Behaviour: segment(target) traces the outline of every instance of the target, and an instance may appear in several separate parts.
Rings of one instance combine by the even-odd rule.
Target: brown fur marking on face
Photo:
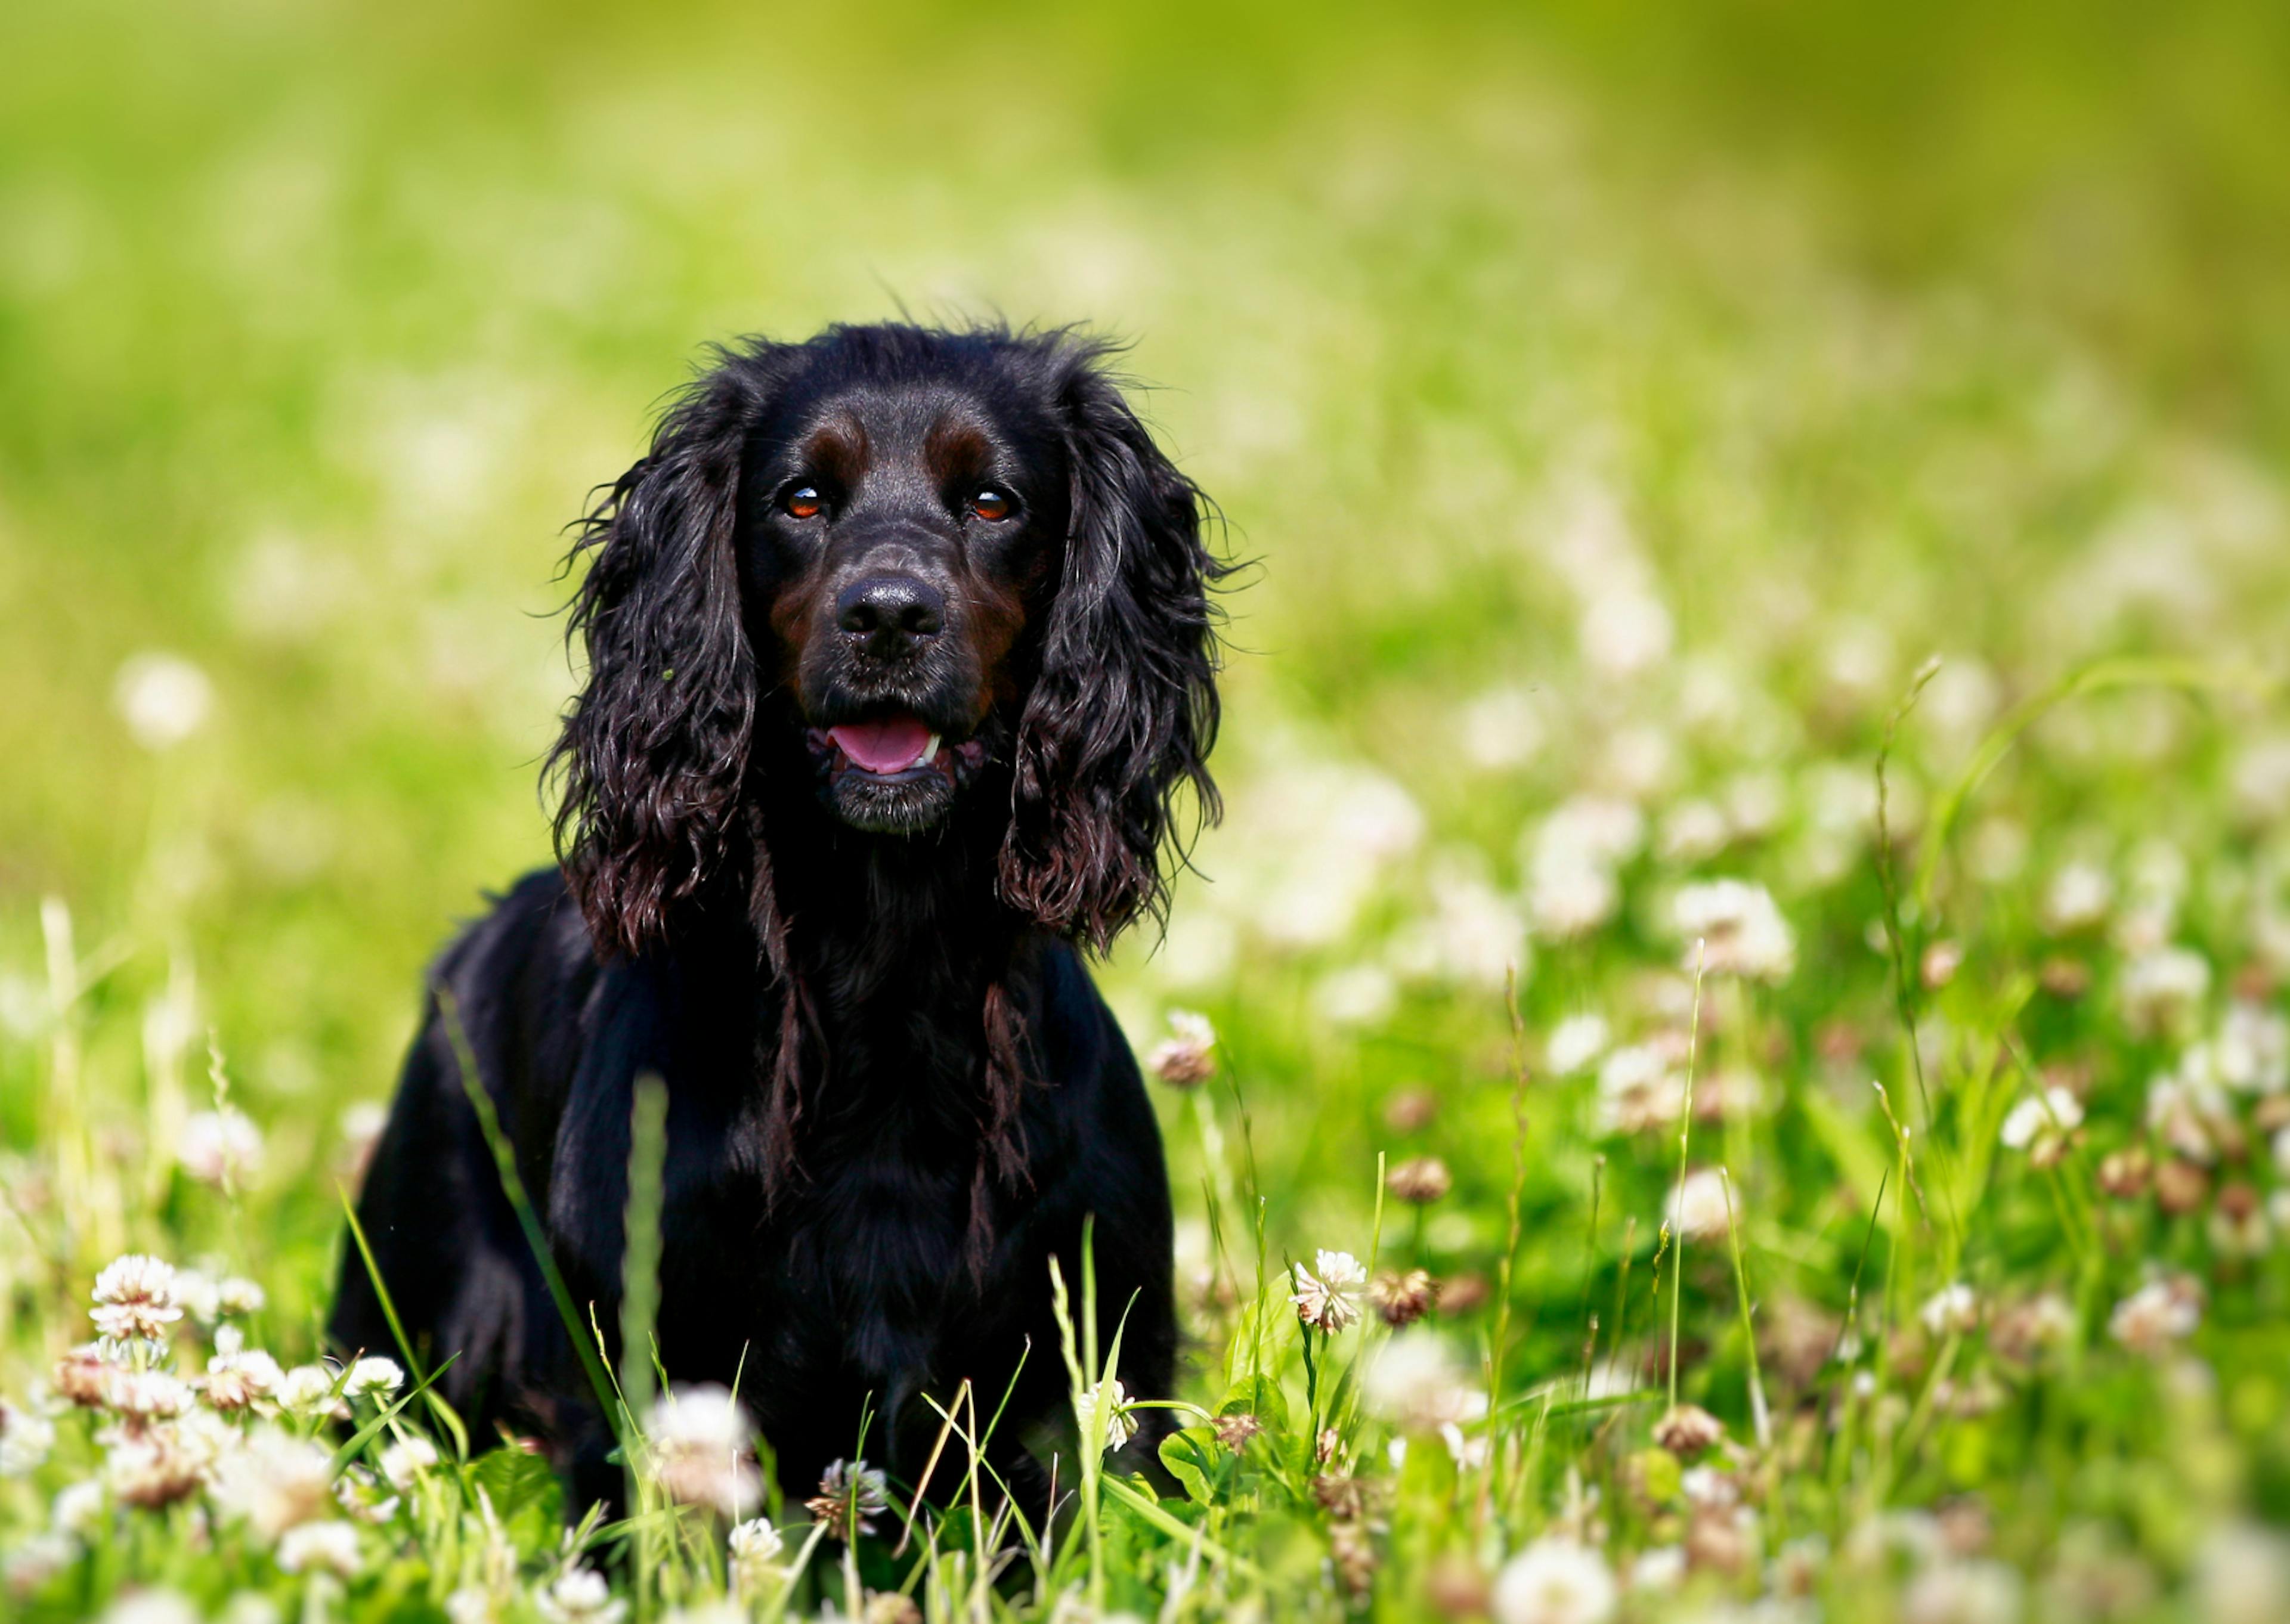
[[[967,599],[972,626],[971,641],[982,678],[979,684],[977,716],[972,719],[973,728],[981,724],[995,704],[1015,705],[1021,696],[1017,677],[1007,657],[1026,625],[1024,596],[1011,584],[965,568],[960,578],[962,590]]]
[[[943,413],[934,420],[925,436],[923,450],[925,470],[941,490],[961,480],[976,480],[985,475],[993,460],[993,445],[986,428],[961,413]]]
[[[819,425],[806,438],[799,450],[805,463],[837,484],[845,492],[856,489],[871,465],[872,444],[863,423],[855,413],[845,412]]]

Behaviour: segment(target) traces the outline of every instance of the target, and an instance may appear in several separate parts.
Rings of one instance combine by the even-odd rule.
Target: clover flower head
[[[752,1422],[729,1390],[719,1385],[705,1384],[676,1389],[655,1404],[645,1421],[651,1474],[670,1498],[681,1503],[706,1508],[734,1521],[752,1511],[762,1499],[762,1484],[751,1452]]]
[[[554,1624],[617,1624],[629,1607],[625,1599],[613,1597],[605,1577],[590,1569],[571,1565],[534,1596],[538,1610]]]
[[[1197,1086],[1214,1074],[1216,1036],[1213,1026],[1205,1015],[1184,1010],[1172,1010],[1166,1018],[1171,1035],[1148,1052],[1147,1067],[1159,1080],[1173,1087],[1188,1089]]]
[[[1619,1601],[1617,1583],[1603,1556],[1572,1540],[1551,1536],[1536,1541],[1509,1561],[1497,1575],[1490,1596],[1491,1612],[1499,1624],[1603,1624],[1613,1616]]]
[[[394,1360],[380,1356],[367,1356],[356,1359],[350,1366],[342,1385],[343,1395],[350,1398],[371,1397],[380,1400],[395,1393],[404,1382],[404,1370]]]
[[[356,1576],[362,1566],[356,1528],[350,1524],[339,1521],[305,1523],[288,1530],[280,1539],[275,1556],[280,1569],[288,1573],[326,1571],[346,1579]]]
[[[325,1416],[339,1417],[348,1413],[337,1393],[337,1374],[319,1364],[307,1364],[287,1369],[276,1385],[275,1396],[280,1406],[289,1413],[306,1420]]]
[[[416,1435],[410,1435],[387,1447],[380,1452],[378,1462],[382,1476],[394,1488],[404,1491],[436,1465],[439,1458],[437,1450],[428,1439]]]
[[[233,1107],[224,1106],[214,1110],[195,1113],[184,1121],[177,1143],[177,1159],[188,1175],[197,1182],[218,1188],[239,1184],[260,1167],[264,1140],[260,1130],[248,1116]]]
[[[2110,1316],[2109,1333],[2131,1351],[2152,1357],[2166,1352],[2174,1343],[2192,1334],[2201,1321],[2202,1296],[2200,1285],[2188,1276],[2168,1276],[2150,1281],[2118,1303]]]
[[[1433,1156],[1421,1156],[1405,1160],[1391,1169],[1386,1179],[1387,1188],[1397,1199],[1417,1206],[1437,1203],[1449,1193],[1453,1181],[1449,1170],[1442,1159]]]
[[[1105,1450],[1111,1451],[1119,1450],[1135,1436],[1139,1429],[1139,1421],[1129,1411],[1130,1396],[1124,1384],[1117,1379],[1108,1383],[1104,1393]]]
[[[1357,1260],[1348,1252],[1323,1250],[1317,1252],[1314,1268],[1309,1268],[1300,1263],[1292,1267],[1295,1292],[1291,1296],[1302,1324],[1328,1334],[1339,1333],[1358,1318],[1360,1289],[1366,1282],[1366,1272]]]
[[[2008,1148],[2027,1151],[2036,1166],[2051,1166],[2064,1156],[2075,1130],[2082,1124],[2084,1115],[2081,1103],[2070,1090],[2054,1085],[2019,1101],[2006,1116],[2000,1129],[2001,1142]]]
[[[100,1335],[118,1340],[139,1339],[156,1340],[167,1336],[170,1326],[182,1316],[176,1289],[176,1271],[171,1264],[148,1254],[126,1254],[108,1264],[96,1277],[91,1316]]]
[[[1796,935],[1765,886],[1737,879],[1718,879],[1682,887],[1674,902],[1674,919],[1678,933],[1688,941],[1684,964],[1690,971],[1699,966],[1708,974],[1774,982],[1786,980],[1795,968]]]
[[[1733,1204],[1723,1172],[1715,1168],[1701,1168],[1689,1172],[1673,1192],[1665,1215],[1674,1230],[1689,1239],[1706,1240],[1726,1235]]]
[[[839,1530],[855,1527],[859,1532],[873,1532],[873,1517],[888,1509],[885,1473],[860,1460],[832,1461],[822,1475],[818,1493],[805,1503],[816,1519]]]

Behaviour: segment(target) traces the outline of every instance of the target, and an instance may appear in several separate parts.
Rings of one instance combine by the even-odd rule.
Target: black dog
[[[1017,1382],[989,1460],[1030,1500],[1044,1479],[1018,1437],[1061,1412],[1067,1383],[1050,1307],[1049,1259],[1077,1292],[1084,1220],[1093,1216],[1101,1337],[1126,1314],[1119,1373],[1132,1396],[1165,1396],[1174,1354],[1170,1199],[1157,1126],[1136,1067],[1082,959],[1166,899],[1163,860],[1184,807],[1214,817],[1215,648],[1201,495],[1158,452],[1085,340],[886,324],[724,350],[590,516],[574,555],[594,554],[571,612],[589,669],[556,748],[560,869],[530,875],[444,954],[358,1210],[405,1330],[467,1414],[539,1431],[586,1499],[613,1494],[608,1437],[463,1091],[457,1020],[573,1297],[609,1334],[617,1324],[634,1084],[656,1073],[669,1094],[658,1350],[673,1380],[737,1382],[795,1492],[853,1447],[867,1404],[878,1419],[867,1452],[912,1483],[941,1425],[925,1403],[972,1380],[984,1414]],[[392,1334],[356,1251],[346,1258],[330,1333],[342,1350],[392,1348]]]

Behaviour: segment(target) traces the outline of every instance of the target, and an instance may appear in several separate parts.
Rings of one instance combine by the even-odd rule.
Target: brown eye
[[[791,490],[783,500],[783,508],[790,516],[799,519],[808,519],[817,516],[824,508],[823,498],[815,487],[805,485]]]
[[[987,487],[974,492],[970,502],[971,511],[979,518],[989,521],[999,521],[1010,516],[1013,504],[1006,494],[996,488]]]

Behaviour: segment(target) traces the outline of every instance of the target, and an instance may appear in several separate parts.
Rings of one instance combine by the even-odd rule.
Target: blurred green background
[[[1586,788],[1659,811],[1687,795],[1767,804],[1760,868],[1806,906],[1805,1008],[1878,1009],[1866,768],[1886,715],[1925,653],[1952,656],[1903,764],[1907,805],[2007,703],[2090,655],[2147,650],[2280,664],[2290,551],[2279,471],[2290,435],[2290,9],[2259,4],[1786,5],[919,7],[299,4],[11,6],[0,22],[0,1012],[28,1038],[41,1023],[39,898],[68,901],[83,953],[120,959],[96,999],[132,1011],[179,965],[271,1142],[280,1235],[331,1232],[322,1165],[342,1106],[387,1091],[424,960],[478,897],[548,853],[534,769],[572,683],[556,621],[564,524],[640,451],[651,412],[711,339],[888,316],[1093,323],[1132,340],[1151,417],[1258,564],[1233,599],[1229,828],[1206,841],[1165,953],[1125,952],[1112,984],[1141,1038],[1172,1001],[1212,1009],[1256,1081],[1267,1187],[1358,1209],[1390,1092],[1499,1074],[1501,964],[1521,948],[1526,820]],[[2134,790],[2142,828],[2212,813],[2237,732],[2148,695],[2063,722],[2023,816],[2106,828]],[[120,713],[122,668],[153,651],[188,658],[212,686],[204,725],[172,748],[141,748]],[[1612,964],[1567,948],[1530,973],[1537,1023],[1565,1014]],[[29,1147],[41,1047],[0,1047],[0,1139]],[[140,1132],[132,1021],[111,1022],[90,1084]],[[1477,1206],[1446,1250],[1484,1249],[1507,1156],[1458,1169]],[[1508,1141],[1498,1088],[1461,1108],[1445,1149]],[[315,1292],[327,1266],[315,1244],[288,1264]]]

